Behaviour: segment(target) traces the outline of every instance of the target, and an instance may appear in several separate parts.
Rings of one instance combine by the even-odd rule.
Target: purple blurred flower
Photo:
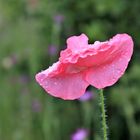
[[[80,129],[79,129],[71,136],[71,140],[85,140],[86,139],[88,135],[88,131],[86,129],[82,128]]]
[[[87,101],[93,98],[94,94],[94,93],[90,91],[86,91],[84,95],[79,98],[78,100],[83,102],[86,101]]]
[[[41,110],[41,104],[39,100],[38,99],[34,99],[32,102],[32,111],[35,112],[40,112]]]
[[[54,16],[53,19],[56,24],[61,24],[64,20],[64,16],[60,14],[58,14]]]
[[[57,46],[53,45],[49,45],[51,46],[48,46],[48,49],[49,53],[51,56],[56,55],[57,51]]]
[[[29,76],[27,75],[20,75],[19,80],[20,83],[23,84],[27,84],[30,80]]]

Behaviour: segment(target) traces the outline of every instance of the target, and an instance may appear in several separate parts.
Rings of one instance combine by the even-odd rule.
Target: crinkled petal
[[[103,63],[108,60],[109,60],[109,56],[111,51],[113,48],[111,48],[111,46],[106,42],[101,43],[103,42],[99,43],[98,45],[92,44],[94,45],[90,45],[91,47],[90,49],[81,53],[78,58],[76,64],[79,66],[87,66],[85,67],[97,66]]]
[[[84,34],[79,35],[81,36],[73,36],[67,39],[67,48],[69,49],[74,53],[78,53],[82,51],[83,49],[87,48],[88,44],[88,37]]]
[[[99,89],[109,86],[110,86],[117,82],[119,78],[123,75],[127,67],[129,62],[132,55],[133,49],[133,42],[130,36],[123,34],[124,35],[120,35],[114,36],[116,37],[111,40],[110,41],[110,45],[111,45],[116,49],[111,51],[113,52],[110,52],[110,56],[108,56],[108,57],[110,61],[106,61],[106,62],[98,66],[94,66],[90,68],[87,70],[85,79],[92,85]]]
[[[72,63],[77,65],[80,66],[88,67],[101,65],[102,64],[108,61],[108,62],[111,61],[119,54],[123,51],[124,51],[125,47],[127,47],[127,44],[132,43],[132,40],[130,36],[126,34],[118,34],[108,41],[102,42],[97,41],[93,44],[90,44],[78,54],[73,53],[71,50],[67,49],[61,52],[61,55],[59,60],[64,63]],[[123,44],[123,48],[122,46]]]
[[[63,65],[59,63],[57,63],[53,66],[53,70],[51,66],[49,69],[48,69],[37,74],[36,76],[36,80],[45,90],[47,92],[51,95],[57,97],[67,100],[71,100],[76,99],[83,95],[84,94],[86,89],[89,84],[83,79],[83,73],[81,72],[77,73],[67,74],[63,71],[60,70],[63,69]],[[55,69],[58,69],[59,73],[53,73],[57,70]]]
[[[78,61],[76,60],[80,57],[79,56],[81,53],[82,52],[85,50],[87,50],[89,46],[88,45],[88,37],[84,34],[79,35],[81,36],[73,36],[67,39],[67,49],[66,49],[62,51],[61,51],[59,60],[64,63],[74,63]]]

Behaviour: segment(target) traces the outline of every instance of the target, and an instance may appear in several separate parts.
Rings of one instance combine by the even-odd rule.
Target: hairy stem
[[[101,110],[102,122],[103,136],[103,140],[107,140],[107,127],[106,120],[106,116],[105,111],[106,113],[105,108],[104,97],[103,93],[103,89],[101,89],[99,93],[100,95],[100,102]]]

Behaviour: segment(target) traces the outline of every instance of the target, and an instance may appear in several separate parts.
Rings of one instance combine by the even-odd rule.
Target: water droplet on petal
[[[54,85],[57,85],[57,82],[54,82]]]

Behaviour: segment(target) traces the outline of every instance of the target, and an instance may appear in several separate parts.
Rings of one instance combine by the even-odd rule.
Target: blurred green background
[[[110,38],[115,34],[125,32],[129,34],[133,37],[135,44],[134,54],[125,75],[113,86],[105,89],[107,116],[109,129],[108,131],[110,140],[140,140],[140,15],[140,4],[139,0],[87,0],[83,1],[79,0],[63,0],[59,1],[53,0],[0,0],[0,82],[0,140],[71,140],[72,135],[76,130],[81,128],[88,131],[86,138],[86,140],[102,140],[101,135],[101,130],[99,105],[98,92],[96,89],[89,87],[88,91],[93,92],[93,98],[86,101],[81,101],[77,100],[73,101],[65,101],[52,97],[45,93],[43,89],[37,84],[34,78],[35,74],[41,70],[48,68],[48,66],[57,61],[60,50],[65,49],[65,42],[68,37],[72,35],[80,35],[80,33],[85,33],[89,36],[91,44],[96,40],[103,41]]]

